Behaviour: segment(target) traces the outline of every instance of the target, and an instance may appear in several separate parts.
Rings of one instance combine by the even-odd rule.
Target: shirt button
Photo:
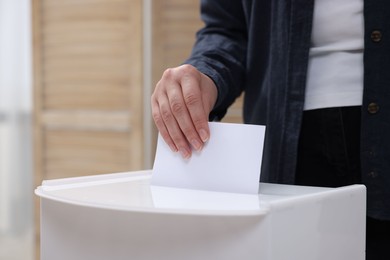
[[[371,39],[372,41],[378,43],[376,42],[380,42],[382,38],[382,34],[381,31],[377,30],[373,30],[375,31],[372,31],[371,35]]]
[[[379,107],[377,103],[372,102],[372,103],[369,104],[367,110],[368,108],[368,112],[371,114],[375,114],[379,111]]]

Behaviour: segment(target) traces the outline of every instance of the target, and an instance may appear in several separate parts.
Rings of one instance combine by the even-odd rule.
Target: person
[[[183,65],[165,70],[151,97],[152,114],[156,125],[164,140],[174,152],[180,152],[183,158],[190,158],[192,149],[201,150],[204,144],[211,137],[207,120],[221,120],[228,108],[241,93],[245,92],[243,114],[245,123],[267,125],[262,168],[261,181],[277,183],[334,187],[362,182],[367,188],[367,214],[366,259],[390,259],[390,251],[386,248],[390,243],[390,42],[390,3],[383,0],[295,0],[291,1],[279,0],[266,1],[246,0],[201,0],[201,16],[205,25],[197,34],[197,39],[190,57]]]

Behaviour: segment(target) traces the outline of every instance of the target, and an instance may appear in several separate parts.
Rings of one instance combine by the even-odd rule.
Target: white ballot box
[[[150,185],[151,171],[134,172],[45,181],[36,189],[36,193],[41,199],[41,260],[129,260],[249,260],[254,259],[271,260],[365,260],[365,229],[366,191],[364,185],[354,185],[338,188],[324,188],[260,183],[259,194],[252,195],[160,187]]]

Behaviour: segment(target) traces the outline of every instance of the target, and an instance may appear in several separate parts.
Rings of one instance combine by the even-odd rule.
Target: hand
[[[208,124],[208,117],[217,99],[217,89],[213,81],[207,76],[199,71],[194,67],[190,65],[183,65],[175,68],[167,69],[158,83],[151,98],[152,114],[155,123],[161,135],[173,152],[179,151],[184,159],[191,157],[191,146],[197,151],[201,150],[205,142],[209,139],[210,135]]]

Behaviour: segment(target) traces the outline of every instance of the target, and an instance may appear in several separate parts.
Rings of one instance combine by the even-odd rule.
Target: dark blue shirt
[[[185,62],[193,65],[213,79],[218,89],[218,97],[217,102],[210,116],[219,118],[223,117],[227,109],[241,93],[245,90],[244,119],[246,123],[267,125],[267,129],[262,167],[261,181],[279,183],[294,184],[298,141],[303,111],[304,98],[313,13],[313,0],[201,0],[201,12],[205,27],[198,32],[197,39],[191,57]],[[362,179],[368,190],[368,216],[390,220],[390,1],[382,0],[366,0],[364,8],[365,28],[364,77],[364,93],[362,109],[361,147]]]

